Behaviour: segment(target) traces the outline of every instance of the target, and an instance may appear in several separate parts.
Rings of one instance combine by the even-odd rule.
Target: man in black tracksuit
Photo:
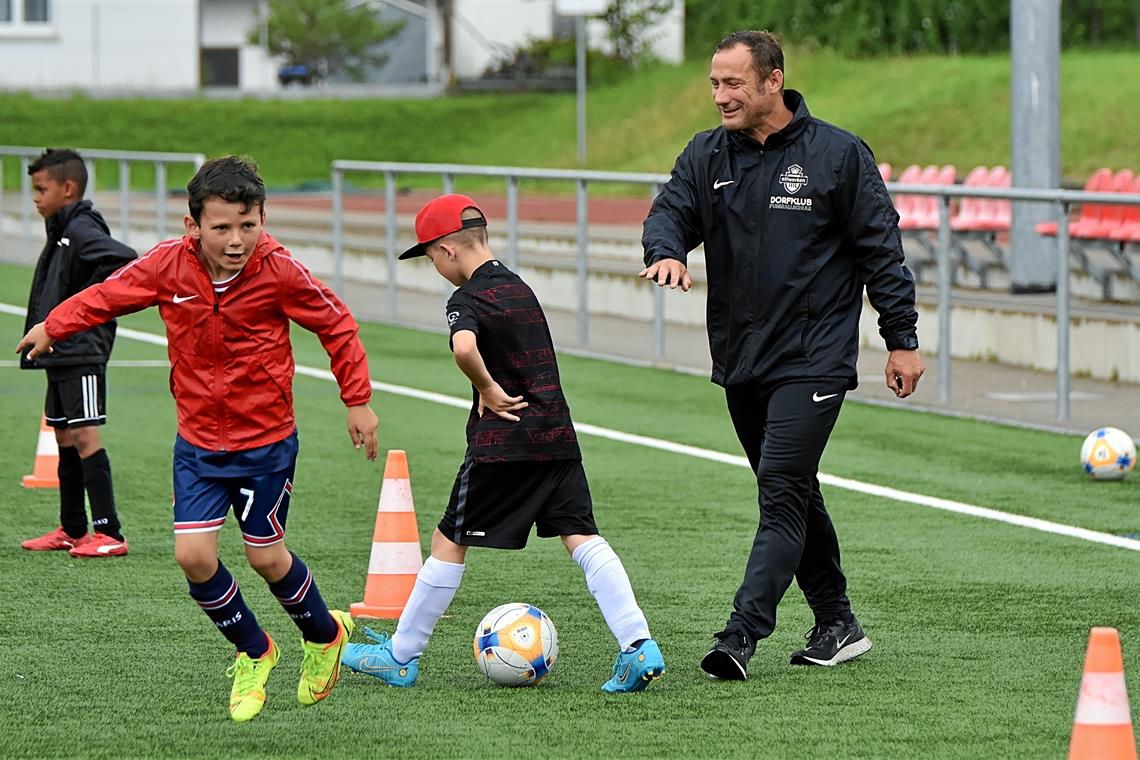
[[[846,393],[857,385],[858,324],[864,286],[879,316],[879,330],[890,352],[885,381],[900,399],[912,393],[925,368],[918,353],[914,281],[904,265],[897,216],[868,147],[856,136],[811,117],[800,93],[783,89],[783,53],[772,34],[737,31],[718,45],[709,76],[723,126],[696,135],[676,161],[671,177],[655,200],[644,225],[645,279],[687,290],[692,283],[685,264],[688,251],[704,243],[708,291],[707,318],[714,382],[723,386],[734,427],[758,479],[761,520],[729,621],[700,665],[712,677],[743,680],[757,641],[774,631],[777,604],[795,576],[816,618],[805,647],[791,656],[792,664],[834,665],[862,654],[872,646],[850,608],[836,534],[819,489],[818,464]]]
[[[99,436],[98,427],[106,422],[105,371],[116,333],[113,321],[54,344],[52,351],[32,360],[21,357],[22,369],[46,369],[48,384],[44,413],[48,424],[54,428],[59,450],[60,527],[22,543],[23,548],[35,551],[66,551],[76,557],[112,557],[128,553],[115,507],[110,463]],[[49,312],[62,301],[106,277],[136,257],[135,251],[111,237],[105,220],[84,197],[88,174],[81,155],[71,150],[48,150],[29,166],[36,208],[45,219],[47,240],[36,266],[28,306],[25,331],[44,320]],[[85,492],[91,508],[92,535],[88,533],[84,496]]]

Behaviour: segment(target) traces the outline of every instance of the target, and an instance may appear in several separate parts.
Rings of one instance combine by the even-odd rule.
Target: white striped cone
[[[1098,627],[1091,630],[1075,716],[1069,755],[1070,760],[1136,760],[1137,754],[1123,668],[1123,660],[1118,631],[1113,628]]]
[[[58,474],[59,452],[53,428],[47,425],[46,420],[41,417],[41,425],[37,443],[33,474],[23,476],[21,483],[24,488],[59,488]]]
[[[410,596],[418,573],[422,566],[422,554],[411,489],[406,452],[392,449],[388,454],[378,505],[371,552],[363,602],[350,605],[350,612],[353,617],[396,619],[400,616]]]

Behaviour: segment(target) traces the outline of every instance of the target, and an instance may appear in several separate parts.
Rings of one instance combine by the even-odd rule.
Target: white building
[[[263,0],[0,0],[0,89],[42,91],[179,92],[214,86],[231,87],[248,92],[279,89],[276,75],[280,62],[269,57],[262,45],[248,41],[257,26],[257,10]],[[450,40],[451,72],[459,79],[477,78],[486,68],[529,41],[565,32],[568,20],[555,13],[555,0],[453,0],[450,35],[445,35],[439,0],[345,0],[352,4],[368,3],[385,21],[405,20],[401,35],[384,44],[391,60],[384,68],[368,73],[370,83],[437,83],[446,79],[445,40]],[[683,58],[683,0],[676,0],[675,11],[655,28],[653,46],[656,56],[672,62]],[[588,27],[592,46],[604,46],[604,28],[595,20]]]

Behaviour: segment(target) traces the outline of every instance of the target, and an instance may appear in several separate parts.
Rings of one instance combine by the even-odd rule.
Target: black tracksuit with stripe
[[[760,143],[743,134],[719,128],[697,134],[677,159],[670,178],[652,204],[642,235],[646,265],[669,257],[686,263],[688,251],[704,243],[708,295],[707,320],[714,382],[724,387],[732,420],[758,479],[761,521],[726,630],[739,630],[755,641],[770,635],[775,625],[776,605],[795,576],[820,624],[851,616],[834,528],[824,506],[817,479],[818,464],[845,394],[857,385],[858,324],[864,287],[879,316],[879,329],[888,349],[917,349],[914,280],[904,264],[897,216],[869,148],[856,136],[811,116],[800,93],[785,89],[784,102],[793,115],[789,124]]]

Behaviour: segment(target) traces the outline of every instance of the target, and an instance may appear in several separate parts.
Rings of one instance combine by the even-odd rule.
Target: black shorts
[[[44,412],[47,424],[55,429],[63,429],[106,424],[106,414],[105,365],[79,365],[47,369],[48,384]]]
[[[532,461],[479,464],[467,458],[460,467],[446,512],[438,527],[441,533],[457,544],[507,549],[525,548],[532,526],[537,526],[538,537],[597,534],[592,511],[592,502],[581,460]]]

